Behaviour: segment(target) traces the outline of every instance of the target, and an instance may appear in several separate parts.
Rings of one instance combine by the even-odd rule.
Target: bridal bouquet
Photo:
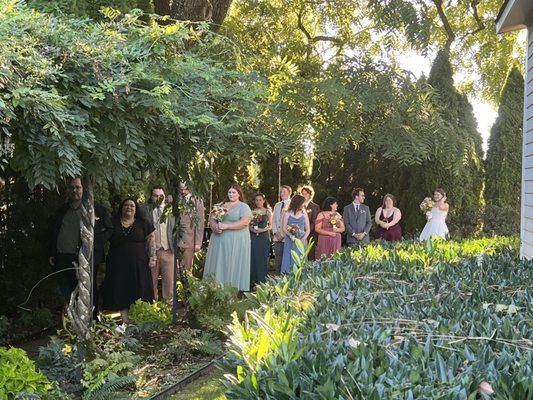
[[[224,217],[228,213],[228,209],[224,207],[223,208],[223,203],[219,203],[214,205],[213,209],[210,213],[217,222],[222,222],[222,221]]]
[[[288,225],[287,229],[291,236],[292,235],[294,237],[299,239],[303,237],[303,233],[298,226],[299,225],[293,224],[289,225]]]
[[[426,215],[427,220],[431,219],[432,218],[431,209],[432,209],[434,205],[433,201],[430,197],[426,197],[422,202],[420,205],[420,208],[422,212]]]

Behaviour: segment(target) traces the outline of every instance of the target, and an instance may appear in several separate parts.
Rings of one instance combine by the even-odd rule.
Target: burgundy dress
[[[402,240],[402,231],[399,222],[393,226],[388,229],[388,230],[380,226],[377,227],[376,234],[376,239],[380,239],[391,242],[398,241]],[[389,218],[385,218],[382,209],[379,219],[384,222],[390,223],[394,218],[394,212]]]
[[[326,255],[326,257],[330,257],[334,253],[341,249],[341,234],[337,233],[335,237],[320,234],[318,235],[317,246],[315,252],[315,258],[318,260],[322,255]],[[324,217],[316,220],[316,224],[322,221],[322,230],[326,231],[333,232],[333,227],[329,221],[331,219],[328,217]]]

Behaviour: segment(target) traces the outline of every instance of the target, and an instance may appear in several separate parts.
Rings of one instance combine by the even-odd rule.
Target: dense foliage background
[[[214,201],[221,200],[231,182],[242,184],[248,196],[261,189],[273,203],[277,195],[279,159],[283,183],[295,187],[310,182],[316,189],[316,202],[334,194],[344,206],[354,185],[364,187],[371,210],[377,209],[385,192],[395,194],[404,215],[402,224],[407,236],[415,235],[425,222],[417,206],[437,185],[447,190],[451,209],[449,223],[454,236],[518,232],[519,199],[513,190],[520,174],[521,72],[510,60],[524,53],[515,35],[496,36],[494,23],[500,4],[498,0],[446,3],[439,1],[322,1],[306,0],[212,1],[207,9],[205,0],[31,1],[0,0],[0,182],[0,314],[14,315],[34,284],[49,272],[45,256],[47,220],[64,200],[60,194],[67,178],[80,175],[95,182],[96,200],[113,209],[126,194],[145,198],[152,183],[162,183],[174,191],[179,179],[188,179],[208,201],[210,187]],[[493,129],[486,161],[470,100],[476,96],[499,105],[499,117]],[[434,59],[429,76],[418,79],[400,68],[399,57],[418,53]],[[29,307],[48,305],[53,282],[47,280],[32,295]],[[455,82],[456,71],[467,77]]]

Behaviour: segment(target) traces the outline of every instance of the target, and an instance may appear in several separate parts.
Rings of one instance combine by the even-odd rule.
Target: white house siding
[[[533,24],[528,26],[527,45],[527,51],[525,72],[524,113],[523,137],[522,173],[521,212],[521,238],[522,242],[521,253],[523,257],[529,258],[533,258]]]

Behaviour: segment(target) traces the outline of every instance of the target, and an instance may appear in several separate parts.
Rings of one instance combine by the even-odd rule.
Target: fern
[[[135,384],[136,380],[135,376],[131,375],[128,375],[123,377],[117,377],[104,384],[99,388],[94,390],[91,394],[88,393],[88,397],[84,396],[87,400],[105,400],[110,399],[129,398],[130,394],[117,391],[131,385]]]

